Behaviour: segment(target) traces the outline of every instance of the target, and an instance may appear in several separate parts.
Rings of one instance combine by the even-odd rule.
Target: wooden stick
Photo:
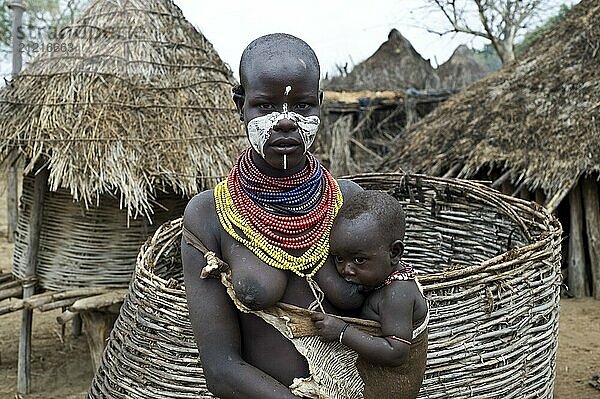
[[[76,317],[79,317],[78,313],[74,312],[71,312],[70,310],[66,310],[58,316],[56,317],[57,321],[60,325],[64,325],[65,324]]]
[[[98,288],[83,288],[66,291],[52,292],[47,292],[33,296],[25,300],[25,309],[35,309],[45,304],[54,302],[60,300],[71,298],[78,298],[96,295],[108,292],[110,291],[110,289],[97,287]]]
[[[592,294],[596,300],[600,300],[600,204],[598,182],[590,176],[583,180],[582,189],[587,236],[587,246],[591,266],[592,284]]]
[[[511,195],[511,196],[516,197],[526,186],[524,182],[523,182],[515,189]]]
[[[13,149],[10,154],[7,178],[7,238],[10,243],[14,242],[18,219],[18,182],[16,162],[18,155],[17,149]],[[26,8],[23,0],[12,0],[8,6],[12,12],[12,37],[11,41],[12,51],[12,66],[11,70],[13,79],[21,72],[22,66],[22,36],[19,31],[22,27],[23,14]],[[29,391],[29,386],[27,386],[27,394]]]
[[[554,212],[558,207],[562,201],[569,193],[575,186],[577,183],[577,181],[576,181],[568,186],[563,187],[563,189],[558,191],[550,200],[545,206],[547,210],[551,211],[549,212]]]
[[[82,332],[82,319],[79,313],[75,313],[73,318],[72,321],[72,331],[71,333],[72,337],[76,338],[80,336]],[[73,313],[71,312],[67,310],[67,312]]]
[[[0,291],[0,300],[2,300],[8,298],[21,298],[23,293],[23,289],[21,285],[14,287],[6,289]]]
[[[492,188],[496,188],[496,189],[502,185],[510,176],[511,171],[509,170],[508,170],[492,183],[491,186]]]
[[[118,289],[107,293],[99,295],[84,298],[77,301],[68,309],[75,312],[79,312],[87,310],[95,310],[105,308],[117,303],[121,303],[124,299],[127,294],[128,290],[126,289]]]
[[[36,268],[38,259],[39,243],[43,212],[44,195],[47,189],[47,185],[49,174],[49,169],[45,168],[38,172],[35,178],[33,200],[29,223],[28,247],[27,262],[25,270],[25,278],[23,284],[23,298],[27,298],[33,295],[35,291]],[[27,395],[30,391],[31,377],[30,361],[31,363],[31,339],[32,317],[32,310],[24,309],[22,312],[22,321],[18,357],[17,386],[18,393]]]
[[[460,164],[456,164],[450,168],[442,177],[445,178],[450,178],[455,176],[456,172],[460,169],[462,165]]]
[[[405,124],[405,128],[407,128],[414,124],[419,119],[416,108],[417,102],[414,96],[408,94],[405,99],[405,118],[406,116]]]
[[[0,305],[0,315],[4,314],[9,313],[23,309],[23,301],[22,299],[18,299],[16,300],[12,300],[7,302],[7,303]]]
[[[4,283],[5,282],[13,279],[13,275],[10,273],[2,273],[4,274],[0,274],[0,283]]]
[[[12,244],[15,240],[15,236],[18,220],[18,174],[16,162],[18,158],[18,153],[16,149],[13,149],[9,156],[9,165],[7,173],[7,190],[6,194],[7,206],[7,241]]]
[[[1,284],[0,285],[0,291],[10,288],[16,287],[17,286],[21,286],[21,281],[17,280],[12,280],[14,281],[8,281]]]
[[[38,309],[42,312],[43,312],[63,307],[67,307],[73,304],[78,298],[67,298],[69,299],[64,299],[59,301],[48,303],[45,304],[38,307]]]
[[[568,285],[570,293],[575,297],[582,297],[586,295],[585,268],[585,258],[583,240],[583,217],[580,186],[578,185],[571,190],[569,197],[570,207],[570,222],[569,245],[568,258],[569,262]]]

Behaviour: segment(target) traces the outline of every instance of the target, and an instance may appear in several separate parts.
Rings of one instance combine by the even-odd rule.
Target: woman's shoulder
[[[186,228],[200,238],[208,234],[213,235],[218,232],[218,219],[216,211],[214,195],[212,190],[206,190],[194,196],[188,203],[185,209],[183,217],[183,223]]]
[[[350,180],[346,179],[336,179],[336,180],[344,198],[347,198],[358,192],[363,191],[363,188],[356,183]]]
[[[193,218],[200,215],[201,216],[207,213],[216,213],[215,208],[215,202],[213,190],[205,190],[191,198],[186,207],[184,213],[184,222],[188,219]]]

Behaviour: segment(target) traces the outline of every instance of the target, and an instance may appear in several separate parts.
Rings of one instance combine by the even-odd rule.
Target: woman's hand
[[[317,334],[321,337],[321,341],[326,342],[333,342],[339,340],[340,335],[347,323],[340,319],[332,316],[326,315],[322,313],[316,313],[310,316],[313,322],[317,331]]]

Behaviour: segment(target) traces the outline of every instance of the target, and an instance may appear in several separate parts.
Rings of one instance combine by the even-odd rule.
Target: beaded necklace
[[[401,269],[394,271],[388,275],[384,281],[378,286],[373,290],[377,290],[385,286],[390,284],[394,281],[401,281],[416,280],[417,274],[413,267],[401,261],[400,262]]]
[[[289,177],[275,178],[262,174],[253,163],[248,149],[237,161],[227,178],[216,186],[214,191],[217,215],[222,226],[226,232],[253,252],[257,257],[270,266],[291,271],[302,277],[312,277],[324,263],[328,256],[330,231],[333,220],[342,204],[342,195],[336,181],[318,162],[311,154],[307,153],[308,162],[304,169]],[[301,256],[290,255],[286,250],[301,250],[305,250]]]

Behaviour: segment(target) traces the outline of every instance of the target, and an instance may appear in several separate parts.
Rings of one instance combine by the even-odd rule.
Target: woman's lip
[[[286,154],[294,152],[298,149],[299,145],[287,145],[283,146],[279,145],[272,145],[270,146],[276,153]]]
[[[287,137],[285,138],[279,138],[274,140],[270,143],[269,144],[274,147],[292,147],[300,145],[300,141],[296,139]]]

